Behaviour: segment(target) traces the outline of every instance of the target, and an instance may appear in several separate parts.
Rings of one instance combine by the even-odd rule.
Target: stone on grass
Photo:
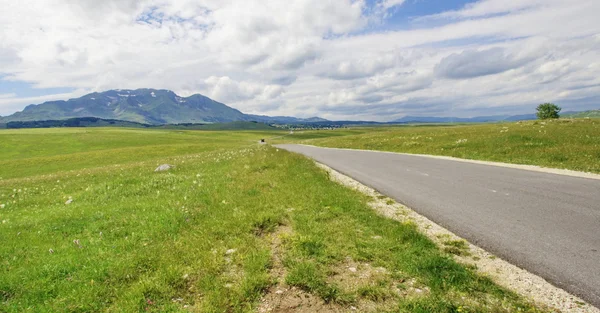
[[[155,172],[167,171],[168,170],[172,168],[173,168],[173,166],[169,164],[163,164],[161,165],[155,169]]]

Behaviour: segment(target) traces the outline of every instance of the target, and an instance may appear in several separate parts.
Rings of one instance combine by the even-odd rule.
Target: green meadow
[[[384,127],[370,127],[321,131],[302,131],[286,138],[285,142],[307,144],[328,147],[347,148],[448,156],[469,159],[532,165],[596,173],[600,173],[600,119],[560,119],[541,121],[527,121],[512,123],[470,124],[415,125]]]
[[[279,287],[288,291],[281,297],[298,296],[305,308],[322,306],[331,312],[355,309],[365,312],[546,312],[519,296],[496,285],[470,268],[455,262],[451,251],[442,250],[418,231],[415,225],[387,219],[376,214],[368,205],[369,197],[330,181],[328,174],[303,157],[257,143],[260,138],[271,138],[286,134],[278,131],[199,131],[109,128],[1,130],[0,138],[0,312],[260,312],[265,299],[277,299]],[[452,142],[467,136],[457,127],[442,128],[403,128],[306,132],[284,138],[330,137],[309,142],[342,146],[356,135],[371,142],[358,148],[404,147],[403,142],[413,142],[406,151],[424,153],[437,150],[423,143],[443,141],[435,147],[456,147]],[[587,153],[595,153],[596,163],[588,163],[589,169],[598,169],[597,138],[591,138]],[[175,166],[170,171],[154,172],[156,166],[167,163]],[[534,125],[531,129],[551,131],[552,127],[572,127]],[[469,137],[466,147],[474,148],[478,141]],[[510,124],[508,135],[519,129],[520,125]],[[393,135],[385,144],[377,145],[388,135]],[[467,148],[449,154],[460,156]],[[503,126],[492,126],[498,135]],[[470,134],[480,136],[476,126]]]

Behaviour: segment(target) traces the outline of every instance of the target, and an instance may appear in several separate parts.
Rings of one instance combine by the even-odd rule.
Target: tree
[[[537,114],[538,119],[554,119],[559,118],[559,113],[562,109],[560,107],[552,103],[546,103],[538,105],[537,110]]]

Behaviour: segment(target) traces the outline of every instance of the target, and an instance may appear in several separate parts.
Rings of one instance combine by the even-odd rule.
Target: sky
[[[600,109],[600,1],[595,0],[196,0],[0,0],[0,115],[9,115],[31,104],[74,98],[96,91],[144,88],[169,89],[182,96],[200,93],[246,113],[336,119],[388,121],[405,116],[477,116],[533,113],[539,103],[554,102],[566,110]]]

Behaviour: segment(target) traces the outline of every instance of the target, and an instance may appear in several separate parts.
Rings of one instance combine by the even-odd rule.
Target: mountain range
[[[65,120],[74,118],[93,117],[102,119],[126,121],[152,125],[177,124],[188,123],[203,124],[248,121],[272,124],[308,124],[315,125],[344,124],[380,124],[376,122],[354,121],[343,121],[333,122],[319,117],[305,118],[300,118],[285,116],[270,116],[246,114],[240,111],[202,95],[198,94],[187,97],[182,97],[169,90],[144,89],[134,90],[112,90],[88,94],[79,98],[62,101],[51,101],[36,105],[28,105],[24,110],[5,117],[0,117],[0,123],[60,120]],[[528,120],[536,119],[536,114],[525,114],[523,115],[505,115],[481,116],[468,118],[448,117],[407,116],[388,122],[393,124],[424,123],[477,123]],[[586,112],[563,112],[561,116],[578,116]],[[592,116],[598,116],[598,111],[591,112]]]
[[[163,124],[196,123],[215,123],[241,121],[254,121],[268,123],[307,123],[327,120],[316,117],[306,119],[282,116],[274,117],[244,114],[238,110],[199,94],[186,97],[182,97],[169,90],[142,89],[134,90],[113,90],[88,94],[79,98],[62,101],[51,101],[36,105],[28,105],[24,110],[5,117],[0,117],[0,123],[16,121],[62,120],[71,118],[90,117],[128,121],[154,125]]]
[[[450,117],[428,117],[406,116],[396,120],[392,121],[392,123],[483,123],[490,122],[509,121],[532,120],[537,118],[535,114],[524,114],[522,115],[504,115],[484,116],[480,116],[468,118]]]

